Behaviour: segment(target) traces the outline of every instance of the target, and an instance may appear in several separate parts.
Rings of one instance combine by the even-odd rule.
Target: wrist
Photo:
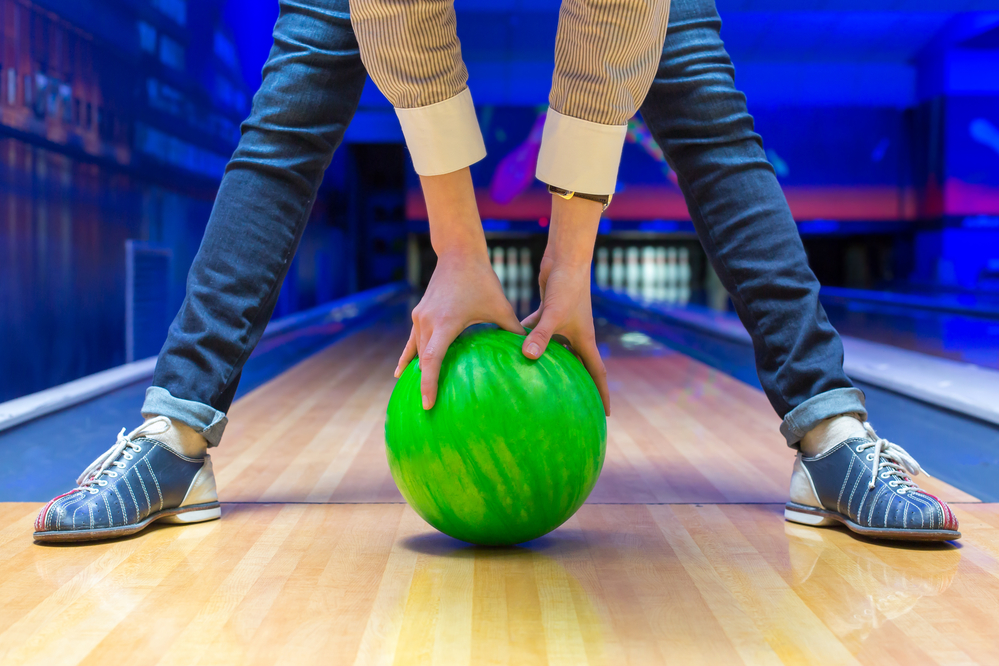
[[[559,197],[553,197],[552,220],[549,229],[549,238],[546,254],[562,266],[584,268],[588,271],[592,260],[593,249],[599,225],[602,206],[596,202],[580,199],[565,200]]]
[[[477,215],[473,214],[464,217],[460,216],[444,219],[437,216],[431,216],[430,225],[430,233],[431,245],[438,258],[487,258],[488,251],[484,233]]]
[[[439,258],[487,258],[487,247],[479,215],[469,170],[466,168],[453,173],[437,176],[421,176],[421,182],[427,207],[431,244]]]
[[[489,254],[484,239],[481,244],[472,242],[454,242],[452,238],[448,243],[441,247],[432,243],[433,248],[439,262],[459,262],[482,261],[489,262]]]
[[[588,246],[575,239],[558,242],[553,242],[550,238],[545,254],[560,266],[569,269],[577,269],[588,272],[592,261],[592,243]]]

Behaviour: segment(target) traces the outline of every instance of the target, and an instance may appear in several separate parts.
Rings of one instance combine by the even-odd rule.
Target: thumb
[[[529,358],[534,359],[540,358],[546,349],[553,334],[554,334],[558,318],[551,308],[547,308],[542,312],[540,320],[537,325],[526,338],[522,347],[522,353]]]
[[[543,307],[539,307],[539,308],[529,315],[523,320],[521,321],[521,325],[526,328],[527,327],[533,328],[537,326],[538,322],[539,322],[543,312]]]

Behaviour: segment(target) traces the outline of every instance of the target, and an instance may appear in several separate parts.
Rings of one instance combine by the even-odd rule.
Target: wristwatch
[[[548,185],[548,189],[549,193],[559,196],[567,200],[576,197],[597,202],[603,205],[603,209],[605,212],[611,202],[613,195],[597,195],[580,193],[556,187],[552,185]]]

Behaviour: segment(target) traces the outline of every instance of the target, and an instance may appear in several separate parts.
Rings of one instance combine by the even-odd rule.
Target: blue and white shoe
[[[172,426],[170,419],[161,416],[150,419],[127,436],[122,428],[115,444],[88,467],[78,479],[76,488],[51,500],[41,511],[36,521],[34,539],[40,542],[88,541],[126,536],[140,531],[155,521],[170,523],[191,523],[217,519],[221,514],[211,460],[207,453],[201,458],[190,458],[154,438],[168,433]]]
[[[958,520],[946,503],[920,489],[911,478],[923,471],[915,460],[903,448],[877,436],[870,424],[864,423],[868,436],[849,439],[814,457],[807,457],[799,452],[795,461],[791,480],[790,499],[785,508],[785,518],[790,521],[813,526],[844,525],[854,532],[873,538],[928,541],[946,541],[960,538]]]

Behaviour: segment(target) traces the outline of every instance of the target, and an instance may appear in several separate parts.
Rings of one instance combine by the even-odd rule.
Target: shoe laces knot
[[[151,419],[127,435],[123,427],[118,434],[116,443],[91,463],[77,479],[78,489],[86,490],[92,493],[98,492],[96,486],[102,486],[107,485],[107,481],[102,479],[103,475],[118,476],[110,467],[124,467],[125,463],[118,460],[123,456],[131,460],[131,452],[141,452],[142,447],[133,440],[143,436],[165,434],[172,426],[170,419],[164,416],[158,416]]]
[[[889,485],[899,488],[899,493],[914,492],[920,490],[910,477],[921,473],[930,476],[904,448],[878,436],[869,422],[864,422],[864,427],[870,439],[856,446],[857,453],[873,448],[873,452],[867,456],[872,462],[872,471],[869,488],[874,489],[880,472],[885,479],[891,478]]]

